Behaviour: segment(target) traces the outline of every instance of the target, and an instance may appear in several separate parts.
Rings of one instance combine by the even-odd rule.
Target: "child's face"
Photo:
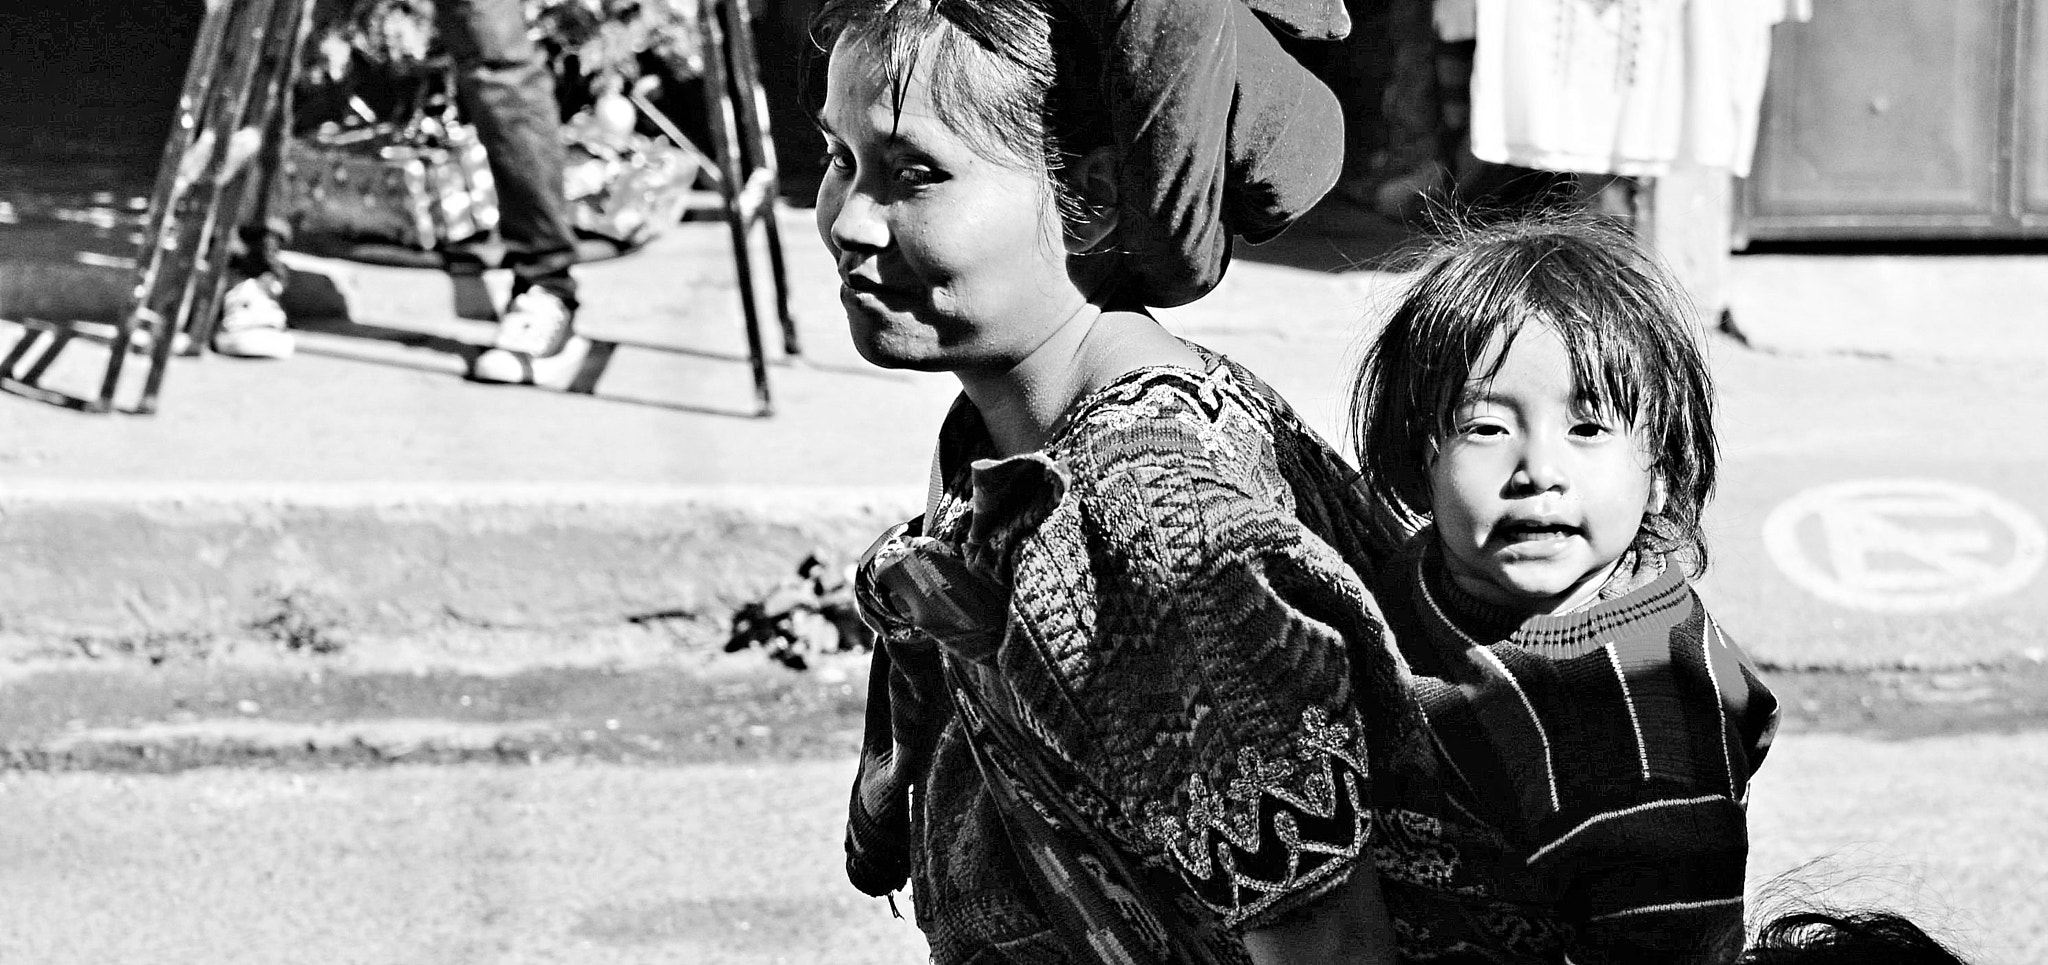
[[[1548,325],[1525,325],[1491,381],[1470,380],[1429,471],[1433,517],[1454,581],[1481,600],[1543,612],[1561,612],[1593,598],[1612,566],[1634,540],[1659,488],[1631,419],[1590,410],[1576,392],[1566,345]],[[1503,340],[1499,334],[1472,369],[1481,373],[1491,368]]]

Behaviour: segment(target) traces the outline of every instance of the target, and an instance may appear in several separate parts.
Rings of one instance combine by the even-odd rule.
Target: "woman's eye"
[[[844,152],[835,148],[829,148],[822,154],[821,165],[826,168],[842,171],[850,170],[852,165],[850,157]]]

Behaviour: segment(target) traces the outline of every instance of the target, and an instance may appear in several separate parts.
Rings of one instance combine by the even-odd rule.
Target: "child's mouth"
[[[1523,521],[1510,521],[1496,528],[1496,532],[1499,538],[1508,543],[1531,543],[1565,539],[1578,534],[1577,527],[1555,522]]]

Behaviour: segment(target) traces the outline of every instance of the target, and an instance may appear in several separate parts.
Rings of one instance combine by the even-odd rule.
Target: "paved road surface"
[[[923,960],[916,929],[844,885],[836,866],[847,766],[844,761],[662,767],[557,764],[306,771],[208,769],[168,775],[14,773],[0,779],[0,962],[52,965],[520,965],[905,963]],[[1760,881],[1818,858],[1796,881],[1833,888],[1832,897],[1904,907],[1990,965],[2020,965],[2048,959],[2048,764],[2048,732],[1978,733],[1904,741],[1821,733],[1787,735],[1755,785],[1753,878]]]

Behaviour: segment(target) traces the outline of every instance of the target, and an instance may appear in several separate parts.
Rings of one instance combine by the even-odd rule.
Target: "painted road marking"
[[[1922,479],[1869,479],[1835,483],[1805,490],[1775,507],[1764,523],[1763,538],[1770,557],[1791,581],[1814,595],[1841,606],[1874,612],[1919,613],[1957,609],[2014,592],[2033,580],[2048,559],[2048,536],[2037,519],[2021,507],[1988,491],[1947,481]]]

